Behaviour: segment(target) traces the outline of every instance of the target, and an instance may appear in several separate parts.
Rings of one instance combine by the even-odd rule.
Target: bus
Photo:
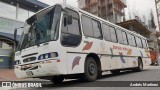
[[[147,40],[146,38],[136,33],[123,28],[108,21],[86,12],[80,9],[68,5],[58,4],[53,5],[55,6],[50,6],[44,9],[39,11],[34,15],[27,19],[24,25],[22,34],[18,44],[17,45],[15,53],[15,62],[14,69],[15,73],[18,78],[37,78],[50,80],[54,83],[61,83],[64,79],[75,78],[80,78],[87,81],[94,81],[101,76],[103,71],[111,71],[111,73],[116,74],[122,70],[131,69],[138,71],[142,70],[151,63],[148,47]],[[15,37],[17,31],[15,29]]]

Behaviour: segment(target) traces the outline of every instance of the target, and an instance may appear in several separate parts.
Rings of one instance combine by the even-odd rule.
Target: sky
[[[37,0],[45,3],[47,3],[49,5],[53,5],[57,3],[63,3],[63,0]],[[75,7],[78,7],[78,3],[76,2],[79,0],[66,0],[66,3]]]
[[[156,26],[158,26],[158,24],[155,5],[154,1],[156,0],[126,0],[127,2],[127,8],[125,10],[126,17],[127,21],[129,18],[129,14],[130,12],[132,16],[131,17],[132,19],[135,18],[135,15],[140,17],[141,19],[142,17],[142,22],[146,22],[144,23],[148,24],[148,20],[150,20],[150,13],[152,9],[153,12]],[[63,0],[38,0],[40,1],[50,5],[53,5],[57,3],[63,3]],[[79,0],[66,0],[68,5],[71,5],[75,7],[78,7],[78,3],[76,2]],[[158,27],[156,30],[159,31]],[[145,19],[143,18],[144,16],[145,18]]]

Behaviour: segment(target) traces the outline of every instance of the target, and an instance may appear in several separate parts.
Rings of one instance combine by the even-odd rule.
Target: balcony
[[[98,0],[90,0],[90,2],[86,3],[86,6],[93,6],[97,4],[98,4]]]
[[[113,10],[116,14],[122,15],[120,16],[124,16],[125,15],[123,11],[116,8],[110,8],[108,14],[108,15],[112,15],[113,14]]]

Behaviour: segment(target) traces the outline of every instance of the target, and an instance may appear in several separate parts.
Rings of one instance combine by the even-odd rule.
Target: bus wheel
[[[118,75],[120,72],[120,70],[111,70],[111,73],[114,75]]]
[[[89,81],[95,81],[97,78],[98,74],[98,70],[97,65],[94,59],[95,58],[89,57],[86,59],[85,66],[84,71],[85,69],[85,71],[83,76],[84,80]]]
[[[55,84],[59,84],[63,82],[64,78],[63,76],[56,76],[52,78],[51,81],[51,82]]]
[[[139,72],[143,70],[143,63],[141,59],[139,57],[138,62],[138,67],[134,70]]]

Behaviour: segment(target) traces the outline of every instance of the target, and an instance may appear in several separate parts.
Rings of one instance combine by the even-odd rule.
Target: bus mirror
[[[68,24],[69,25],[73,24],[72,23],[72,15],[68,15],[68,20],[67,18]]]
[[[14,32],[14,38],[16,42],[17,33],[17,29],[15,29]]]

